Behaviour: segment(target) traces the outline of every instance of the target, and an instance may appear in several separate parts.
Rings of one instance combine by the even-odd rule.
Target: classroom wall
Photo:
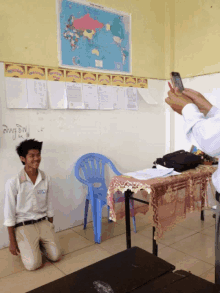
[[[23,63],[58,67],[57,45],[56,0],[38,0],[36,5],[36,0],[7,0],[9,1],[0,0],[1,10],[0,26],[2,43],[5,45],[0,48],[0,61]],[[164,79],[164,75],[165,68],[164,63],[165,41],[165,32],[164,28],[165,18],[165,4],[173,2],[171,0],[167,1],[155,0],[110,0],[96,0],[90,2],[128,13],[132,13],[132,74],[138,76],[142,76],[150,78]]]
[[[220,71],[220,56],[219,52],[220,42],[220,0],[192,0],[176,1],[175,2],[174,38],[175,42],[174,47],[175,45],[174,69],[181,72],[182,77],[190,77],[200,75],[216,73]]]
[[[173,62],[170,68],[174,71],[180,72],[184,82],[185,82],[184,86],[195,90],[204,94],[207,99],[209,99],[208,95],[213,91],[213,94],[219,98],[220,88],[218,79],[216,77],[220,70],[220,56],[219,52],[220,42],[220,20],[219,16],[220,12],[220,4],[219,0],[176,0],[172,2],[173,6],[172,21],[173,26],[171,31],[173,43],[171,47],[173,50],[171,55],[173,59]],[[186,141],[182,131],[183,119],[178,114],[171,111],[170,122],[171,151],[177,150],[181,148],[180,146],[189,147],[189,143]],[[169,72],[166,71],[165,79],[169,79]],[[220,106],[217,102],[216,106]]]
[[[213,0],[175,0],[162,1],[158,0],[111,0],[95,0],[91,2],[132,14],[132,75],[148,77],[150,93],[159,105],[150,105],[140,98],[138,111],[50,110],[43,110],[7,109],[5,100],[3,67],[0,63],[0,81],[1,125],[5,124],[13,131],[17,124],[24,126],[24,138],[34,138],[44,142],[43,147],[41,168],[51,176],[53,181],[55,215],[54,220],[56,232],[82,224],[86,190],[75,178],[73,167],[79,156],[89,152],[98,152],[108,156],[122,173],[151,167],[154,159],[178,147],[189,148],[182,135],[179,139],[182,143],[177,144],[174,136],[181,132],[182,117],[170,110],[164,101],[168,92],[167,81],[171,70],[179,71],[184,78],[204,74],[210,74],[204,82],[214,81],[213,85],[218,93],[218,79],[212,79],[212,74],[219,71],[219,16],[220,4]],[[56,11],[55,0],[37,0],[37,6],[34,0],[6,1],[0,0],[1,9],[0,28],[2,43],[0,50],[0,61],[58,67],[56,32]],[[6,180],[18,172],[22,167],[18,157],[15,152],[15,147],[22,139],[12,133],[1,134],[0,165],[0,248],[8,246],[8,236],[7,231],[3,224],[4,187]],[[186,84],[199,91],[203,81],[200,77],[196,83]],[[107,176],[108,183],[113,175],[108,171]],[[205,92],[207,88],[202,88],[201,92]],[[91,220],[91,210],[88,218]]]
[[[12,177],[23,167],[15,151],[16,145],[25,138],[34,138],[43,142],[41,169],[51,176],[53,183],[54,205],[55,215],[54,219],[55,231],[61,231],[82,224],[84,216],[84,208],[87,188],[77,181],[74,175],[74,166],[78,158],[86,153],[93,152],[101,153],[111,159],[119,171],[123,173],[147,168],[151,168],[154,160],[169,150],[169,140],[165,139],[170,130],[166,130],[166,121],[169,117],[164,101],[167,85],[163,79],[165,75],[165,46],[170,52],[170,45],[167,39],[165,43],[165,30],[169,37],[170,31],[169,18],[170,12],[169,1],[166,2],[167,14],[165,10],[165,4],[158,0],[141,0],[107,1],[102,0],[93,2],[114,9],[132,13],[132,61],[133,75],[148,77],[150,93],[159,105],[149,105],[139,96],[139,111],[52,110],[12,109],[6,109],[3,63],[0,64],[0,75],[1,125],[7,125],[11,132],[1,134],[0,165],[0,248],[8,246],[8,235],[7,228],[3,226],[4,187],[6,180]],[[6,1],[0,0],[1,10],[0,29],[4,45],[0,49],[0,61],[58,67],[56,32],[56,0],[38,1],[27,0],[13,1]],[[23,138],[19,138],[13,131],[18,125],[24,127]],[[114,174],[108,171],[107,178],[107,184]],[[91,210],[87,219],[91,222]],[[107,216],[105,208],[102,215]],[[169,25],[164,29],[165,21]]]

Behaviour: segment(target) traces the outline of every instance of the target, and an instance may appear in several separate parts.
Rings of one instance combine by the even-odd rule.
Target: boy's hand
[[[11,253],[11,254],[15,255],[19,255],[20,253],[20,251],[18,247],[17,242],[10,242],[9,249],[9,250]]]
[[[165,100],[166,103],[176,112],[181,115],[182,115],[182,109],[188,104],[193,102],[190,98],[180,92],[178,88],[173,89],[170,83],[168,83],[170,88],[170,91],[168,92],[168,96]]]

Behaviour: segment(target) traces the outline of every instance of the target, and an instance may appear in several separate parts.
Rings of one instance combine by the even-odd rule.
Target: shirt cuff
[[[47,213],[47,217],[54,217],[54,211],[48,211]]]
[[[192,135],[192,127],[199,121],[206,118],[205,117],[204,114],[199,111],[198,107],[194,104],[190,103],[191,104],[188,104],[183,108],[182,113],[185,123],[183,129],[184,127],[184,132],[188,141],[191,142],[193,136]]]
[[[192,103],[190,103],[186,105],[182,110],[182,114],[185,120],[191,120],[192,116],[196,114],[194,113],[198,113],[203,115],[204,116],[200,111],[198,107],[194,104]]]
[[[215,116],[216,113],[217,115],[218,110],[220,115],[220,109],[214,106],[213,106],[208,113],[207,112],[206,118],[210,118]]]
[[[6,220],[3,225],[8,227],[13,226],[17,225],[16,224],[13,220]]]

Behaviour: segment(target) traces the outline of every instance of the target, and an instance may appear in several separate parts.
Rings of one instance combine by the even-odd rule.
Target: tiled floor
[[[95,244],[93,240],[93,233],[92,222],[89,223],[85,231],[82,225],[64,231],[58,232],[60,243],[63,250],[63,258],[58,262],[49,262],[43,254],[43,267],[34,271],[27,271],[24,267],[20,257],[11,255],[8,248],[0,249],[0,293],[23,293],[53,281],[114,254],[126,249],[125,219],[114,223],[108,223],[106,218],[104,218],[102,228],[102,244]],[[201,221],[199,212],[188,214],[186,220],[177,225],[172,231],[166,232],[165,237],[158,242],[158,256],[176,266],[176,270],[181,269],[188,271],[209,281],[214,282],[214,266],[215,226],[215,219],[212,217],[213,213],[211,210],[205,210],[205,222]],[[136,216],[137,233],[131,232],[131,240],[132,246],[137,246],[146,250],[152,253],[152,229],[145,216],[141,214]]]

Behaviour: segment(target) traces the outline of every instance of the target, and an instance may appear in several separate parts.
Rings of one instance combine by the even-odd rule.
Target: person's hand
[[[15,255],[19,255],[20,253],[20,251],[18,247],[17,242],[10,242],[9,249],[9,250],[11,253],[11,254]]]
[[[169,83],[168,82],[170,89],[169,93],[168,91],[168,96],[165,100],[166,103],[176,112],[181,115],[182,115],[182,110],[187,104],[192,103],[194,102],[188,97],[182,93],[180,92],[178,88],[172,88],[171,84]]]
[[[191,89],[185,89],[183,92],[183,94],[190,98],[193,102],[199,108],[200,112],[202,112],[205,116],[210,111],[213,106],[202,94],[198,92]]]
[[[207,114],[213,106],[202,94],[198,92],[191,89],[185,89],[182,93],[192,100],[192,103],[194,103],[204,115],[208,115]],[[181,93],[177,87],[175,88],[174,89],[168,81],[169,86],[171,91],[177,95],[181,95]]]

